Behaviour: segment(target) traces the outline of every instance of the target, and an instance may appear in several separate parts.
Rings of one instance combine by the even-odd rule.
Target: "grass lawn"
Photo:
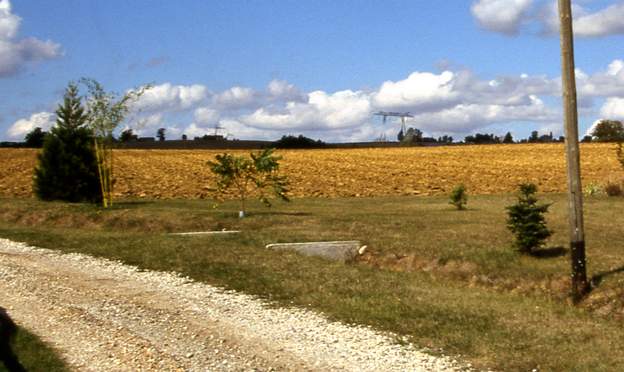
[[[505,228],[506,207],[515,201],[512,195],[470,197],[467,211],[455,211],[445,197],[394,197],[327,199],[297,199],[291,204],[277,203],[271,210],[251,202],[248,217],[239,221],[235,203],[227,203],[215,209],[210,201],[192,200],[147,201],[125,200],[108,210],[84,204],[43,203],[30,199],[0,199],[0,236],[38,246],[117,259],[146,269],[178,271],[197,280],[254,294],[281,304],[313,308],[334,319],[368,325],[398,333],[418,345],[459,356],[479,367],[507,370],[615,370],[624,364],[624,334],[621,330],[624,307],[624,257],[619,253],[624,241],[620,218],[624,211],[624,198],[593,197],[586,200],[586,231],[589,274],[598,284],[587,300],[576,308],[568,303],[569,256],[558,254],[567,244],[566,198],[560,194],[545,194],[540,199],[553,203],[547,221],[555,233],[540,258],[520,256],[511,249],[511,235]],[[358,239],[370,250],[355,263],[343,264],[263,248],[270,242]],[[170,236],[169,232],[225,229],[243,230],[241,234],[222,236]]]
[[[20,327],[16,336],[12,343],[13,350],[18,357],[20,362],[27,371],[36,372],[60,372],[69,371],[69,369],[63,360],[58,356],[56,352],[39,339],[37,336]],[[0,362],[0,372],[7,372],[7,370]]]

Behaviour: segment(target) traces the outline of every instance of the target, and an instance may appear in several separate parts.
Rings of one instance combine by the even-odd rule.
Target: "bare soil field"
[[[503,145],[355,149],[297,150],[282,150],[277,153],[283,157],[282,170],[291,180],[291,197],[355,197],[397,195],[434,195],[448,193],[456,184],[465,183],[470,194],[491,194],[513,192],[521,182],[535,182],[541,192],[561,192],[566,190],[565,154],[563,144],[517,144]],[[214,179],[206,163],[224,150],[115,150],[115,193],[116,197],[165,198],[210,198]],[[0,196],[17,197],[32,197],[32,178],[38,150],[26,149],[0,149]],[[624,177],[624,172],[616,158],[613,144],[581,144],[582,175],[584,184],[618,182]],[[236,150],[230,152],[243,153],[247,152]]]

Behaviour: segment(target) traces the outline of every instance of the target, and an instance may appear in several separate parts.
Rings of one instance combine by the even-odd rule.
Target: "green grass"
[[[505,207],[514,201],[514,196],[471,196],[467,211],[457,211],[442,197],[353,198],[349,199],[299,199],[290,204],[277,204],[271,210],[252,203],[247,219],[238,220],[235,203],[227,203],[215,210],[210,201],[176,200],[120,203],[110,210],[79,204],[44,203],[33,200],[0,199],[0,236],[39,246],[118,259],[145,269],[178,271],[195,279],[267,298],[279,304],[313,308],[334,319],[367,325],[404,335],[416,344],[462,357],[478,366],[508,370],[614,370],[624,363],[624,336],[621,331],[624,274],[614,270],[624,266],[624,259],[619,252],[624,242],[619,217],[624,213],[624,199],[600,197],[588,199],[586,206],[587,248],[589,275],[612,270],[579,308],[567,303],[569,259],[566,255],[547,258],[522,257],[511,249],[511,236],[505,226]],[[362,261],[346,265],[263,248],[269,242],[357,239],[369,246],[370,252]],[[549,226],[555,231],[548,247],[567,246],[566,200],[563,195],[542,195],[542,200],[554,203],[548,216]],[[241,235],[178,237],[166,232],[223,229],[242,229]]]
[[[12,343],[12,348],[21,363],[27,371],[34,372],[60,372],[69,371],[68,367],[55,351],[43,342],[34,334],[23,328],[19,328],[17,333]],[[7,372],[7,370],[0,362],[0,372]]]

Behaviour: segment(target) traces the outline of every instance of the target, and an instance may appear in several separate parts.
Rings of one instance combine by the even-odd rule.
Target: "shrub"
[[[458,210],[464,210],[467,203],[468,196],[464,184],[460,184],[454,188],[451,193],[450,198],[450,204],[454,205]]]
[[[616,196],[622,196],[623,192],[621,184],[613,182],[610,182],[606,184],[604,189],[606,194],[611,197]]]
[[[217,185],[217,192],[222,195],[226,193],[228,189],[233,188],[240,202],[240,206],[239,217],[244,217],[245,213],[245,202],[249,194],[255,191],[257,192],[261,201],[267,206],[272,206],[266,194],[268,188],[278,197],[285,201],[290,201],[286,195],[287,191],[288,182],[286,177],[279,174],[279,161],[281,157],[273,155],[274,149],[266,149],[257,153],[252,152],[249,157],[241,156],[237,156],[227,153],[216,156],[216,162],[209,161],[208,164],[211,170],[218,178]]]
[[[529,254],[533,253],[534,249],[540,247],[551,234],[551,231],[547,228],[544,214],[548,212],[549,204],[537,204],[537,199],[535,195],[537,191],[537,187],[531,183],[519,185],[519,193],[517,203],[506,208],[508,212],[507,228],[515,235],[514,247],[522,253]]]
[[[78,95],[78,89],[75,85],[70,83],[66,90],[63,103],[56,110],[57,118],[56,123],[44,142],[42,151],[38,156],[38,164],[35,169],[34,184],[34,191],[38,198],[45,200],[60,200],[72,202],[101,202],[101,193],[96,158],[94,148],[94,141],[91,131],[85,127],[86,117]]]
[[[591,196],[598,195],[603,193],[603,189],[601,185],[596,183],[590,183],[584,187],[584,194],[587,196]]]

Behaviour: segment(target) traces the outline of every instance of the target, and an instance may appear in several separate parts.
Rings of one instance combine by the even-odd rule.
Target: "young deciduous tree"
[[[131,90],[121,96],[111,92],[106,92],[100,83],[95,80],[83,78],[81,82],[87,87],[89,94],[86,101],[87,107],[87,122],[94,135],[94,142],[99,174],[103,206],[108,207],[112,205],[113,201],[113,187],[114,183],[113,174],[113,153],[112,149],[113,139],[113,132],[124,120],[129,112],[129,105],[140,97],[151,85],[144,86],[134,90]]]
[[[63,102],[56,111],[57,118],[55,125],[47,136],[42,151],[38,156],[38,164],[35,169],[34,186],[34,192],[41,200],[62,200],[72,202],[97,202],[101,201],[98,172],[92,133],[86,126],[86,116],[78,92],[78,87],[71,82],[66,89]]]
[[[239,217],[244,217],[245,213],[245,203],[248,196],[254,192],[258,194],[260,200],[267,206],[271,205],[269,198],[267,196],[267,191],[271,191],[274,195],[285,201],[290,201],[286,194],[288,191],[287,187],[288,185],[287,177],[279,174],[279,161],[281,157],[273,155],[274,149],[266,149],[258,153],[251,152],[250,157],[242,156],[236,156],[226,153],[216,156],[216,161],[209,161],[208,164],[211,170],[217,177],[217,191],[221,197],[232,188],[240,203]]]

